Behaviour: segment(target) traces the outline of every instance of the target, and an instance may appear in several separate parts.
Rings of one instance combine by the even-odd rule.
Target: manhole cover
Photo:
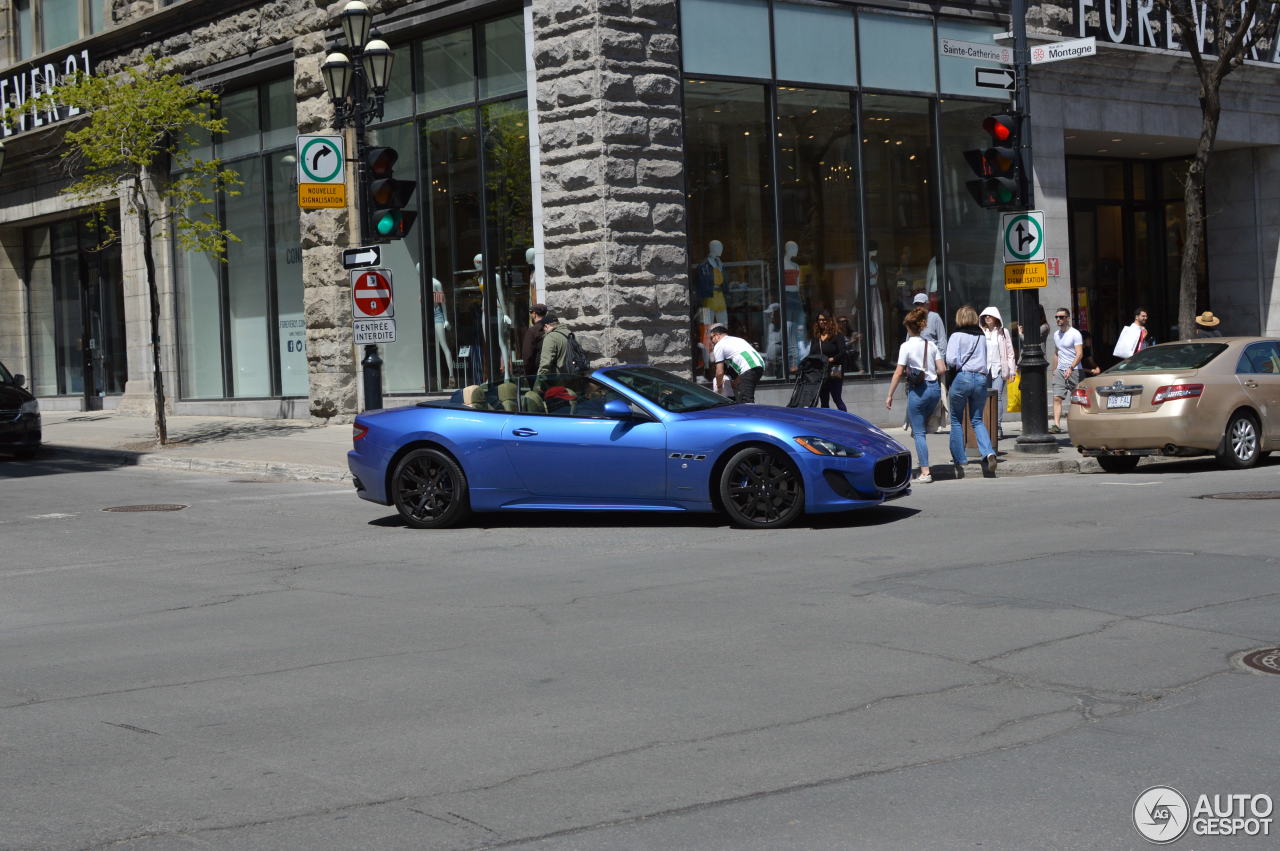
[[[101,510],[108,512],[150,512],[177,511],[185,509],[188,505],[178,504],[143,504],[139,505],[132,505],[108,507]]]
[[[1241,664],[1251,669],[1265,673],[1280,675],[1280,647],[1272,647],[1246,652],[1240,660]]]
[[[1251,492],[1232,492],[1203,495],[1201,499],[1238,500],[1257,500],[1280,499],[1280,491],[1255,491]]]

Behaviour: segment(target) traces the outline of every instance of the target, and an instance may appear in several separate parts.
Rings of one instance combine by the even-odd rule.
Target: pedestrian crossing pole
[[[1018,289],[1017,293],[1018,315],[1023,334],[1020,374],[1020,386],[1023,400],[1021,416],[1022,432],[1015,442],[1019,451],[1042,454],[1055,454],[1058,450],[1057,439],[1048,433],[1047,363],[1040,333],[1038,289]],[[1019,116],[1019,134],[1022,192],[1027,210],[1035,209],[1028,75],[1030,60],[1026,26],[1026,0],[1011,0],[1011,29],[1014,37],[1015,85],[1016,112]]]

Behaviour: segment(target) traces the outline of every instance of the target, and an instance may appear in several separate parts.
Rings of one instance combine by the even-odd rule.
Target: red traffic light
[[[983,123],[983,129],[992,136],[993,140],[999,143],[1007,142],[1016,137],[1017,133],[1017,117],[1006,114],[995,114],[987,117]]]

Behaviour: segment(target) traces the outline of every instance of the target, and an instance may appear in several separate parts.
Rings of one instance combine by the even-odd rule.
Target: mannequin
[[[495,275],[494,280],[494,294],[496,313],[495,319],[497,339],[501,354],[504,381],[510,381],[511,355],[508,336],[513,332],[513,322],[507,311],[502,282]],[[473,259],[473,264],[482,287],[485,279],[483,268],[483,254],[477,253]]]
[[[728,324],[727,304],[724,293],[723,243],[714,239],[708,243],[708,255],[695,271],[694,283],[695,287],[695,296],[700,302],[700,346],[702,350],[701,362],[705,368],[710,368],[710,353],[712,349],[707,331],[716,324]]]
[[[878,245],[876,241],[870,241],[868,245],[869,271],[868,277],[870,306],[871,310],[872,354],[873,360],[885,361],[884,322],[884,306],[883,299],[880,289],[880,268],[878,260]]]
[[[539,294],[536,248],[530,246],[526,251],[524,256],[528,267],[529,292],[528,293],[530,304],[540,303],[542,299]]]
[[[789,363],[792,372],[797,371],[799,362],[808,352],[808,346],[801,282],[801,268],[796,259],[798,252],[798,244],[793,241],[787,241],[784,246],[783,275],[785,313],[787,328]]]
[[[434,337],[438,354],[436,361],[437,381],[437,387],[452,386],[454,373],[454,364],[451,350],[447,340],[446,333],[450,327],[445,307],[445,297],[442,285],[438,279],[432,278],[433,319],[434,327]],[[441,376],[441,364],[442,360],[447,366],[446,378]]]

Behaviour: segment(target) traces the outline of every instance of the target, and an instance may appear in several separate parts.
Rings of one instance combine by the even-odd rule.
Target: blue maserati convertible
[[[722,511],[737,525],[755,528],[782,528],[805,512],[832,512],[873,506],[908,493],[912,458],[902,445],[865,420],[843,412],[734,403],[707,388],[650,366],[617,366],[598,369],[587,375],[553,375],[464,388],[451,399],[358,415],[354,425],[354,449],[347,455],[359,497],[395,508],[411,527],[438,528],[459,524],[471,511],[572,510]]]

